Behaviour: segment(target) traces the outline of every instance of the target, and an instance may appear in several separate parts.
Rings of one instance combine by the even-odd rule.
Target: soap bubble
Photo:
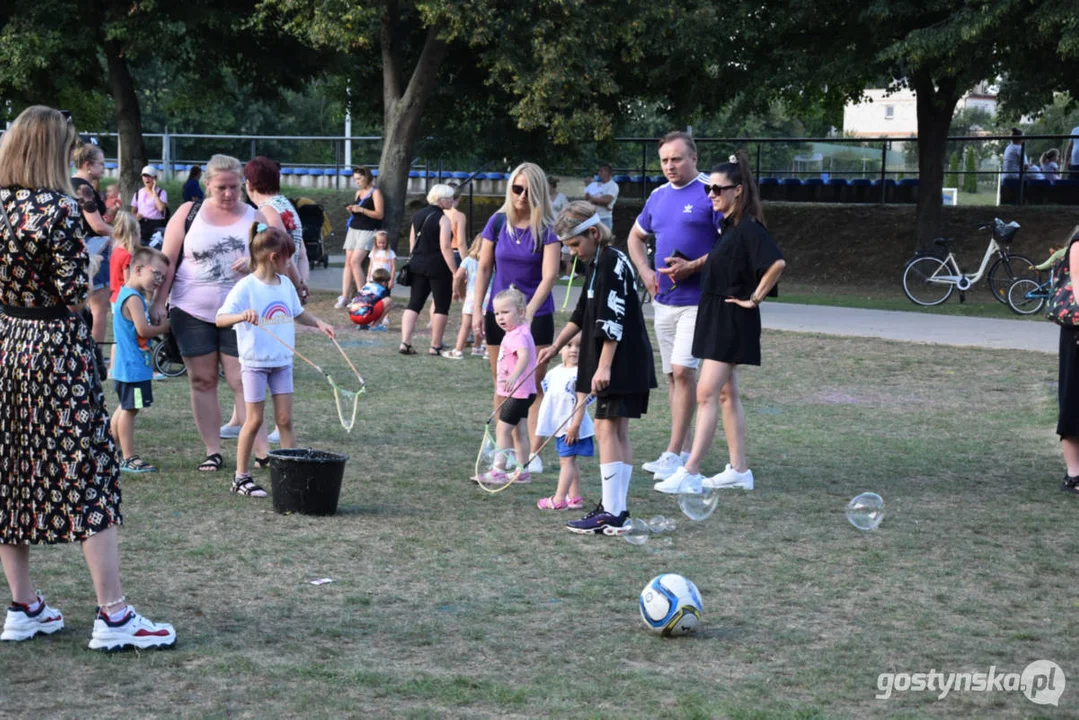
[[[652,533],[656,533],[673,532],[676,528],[675,521],[667,518],[661,515],[653,517],[648,521],[648,526]]]
[[[720,492],[716,489],[704,487],[697,492],[685,492],[678,495],[679,506],[683,514],[692,521],[701,521],[709,517],[715,510],[718,505]]]
[[[647,542],[651,534],[648,524],[643,519],[630,517],[632,518],[627,519],[623,527],[629,530],[621,536],[630,544],[641,545]]]
[[[864,531],[875,530],[880,524],[884,516],[884,502],[880,495],[872,492],[866,492],[855,497],[848,504],[846,510],[846,517],[853,526]]]

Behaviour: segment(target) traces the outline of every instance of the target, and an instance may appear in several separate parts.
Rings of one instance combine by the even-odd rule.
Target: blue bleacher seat
[[[281,170],[281,175],[293,175],[294,173],[294,169],[290,167],[282,167]]]
[[[118,168],[118,164],[114,162],[107,162],[106,161],[105,166],[107,170],[114,170]]]
[[[449,173],[449,177],[455,180],[465,180],[469,177],[469,173],[465,172],[457,171]]]
[[[657,176],[649,176],[648,180],[650,184],[657,185],[661,185],[667,182],[667,180],[662,174]]]
[[[796,186],[800,186],[803,182],[798,178],[788,177],[781,180],[781,185]]]
[[[772,177],[767,177],[759,179],[758,185],[778,185],[780,181],[776,178]]]
[[[627,175],[617,175],[612,178],[614,182],[619,183],[627,182],[631,182],[631,176]]]
[[[408,176],[411,178],[417,178],[422,177],[420,171],[412,170],[410,170]]]

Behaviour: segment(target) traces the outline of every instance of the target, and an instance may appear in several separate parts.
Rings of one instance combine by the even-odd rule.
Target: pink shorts
[[[266,391],[268,386],[271,395],[288,394],[293,393],[292,365],[267,368],[242,366],[241,375],[244,398],[245,402],[250,403],[264,402],[266,398]]]

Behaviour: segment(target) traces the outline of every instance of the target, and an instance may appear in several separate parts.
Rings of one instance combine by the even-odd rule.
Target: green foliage
[[[959,188],[959,177],[958,173],[959,167],[959,156],[957,152],[952,152],[949,160],[948,169],[948,173],[945,175],[944,184],[945,187]]]
[[[977,167],[976,152],[973,147],[968,147],[965,154],[965,172],[962,181],[962,190],[966,193],[976,193],[978,190],[978,176],[976,173]]]

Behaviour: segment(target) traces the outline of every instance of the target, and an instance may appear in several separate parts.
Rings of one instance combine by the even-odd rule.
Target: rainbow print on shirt
[[[284,302],[278,301],[274,301],[265,308],[261,315],[261,324],[266,325],[286,324],[294,322],[288,306]]]

